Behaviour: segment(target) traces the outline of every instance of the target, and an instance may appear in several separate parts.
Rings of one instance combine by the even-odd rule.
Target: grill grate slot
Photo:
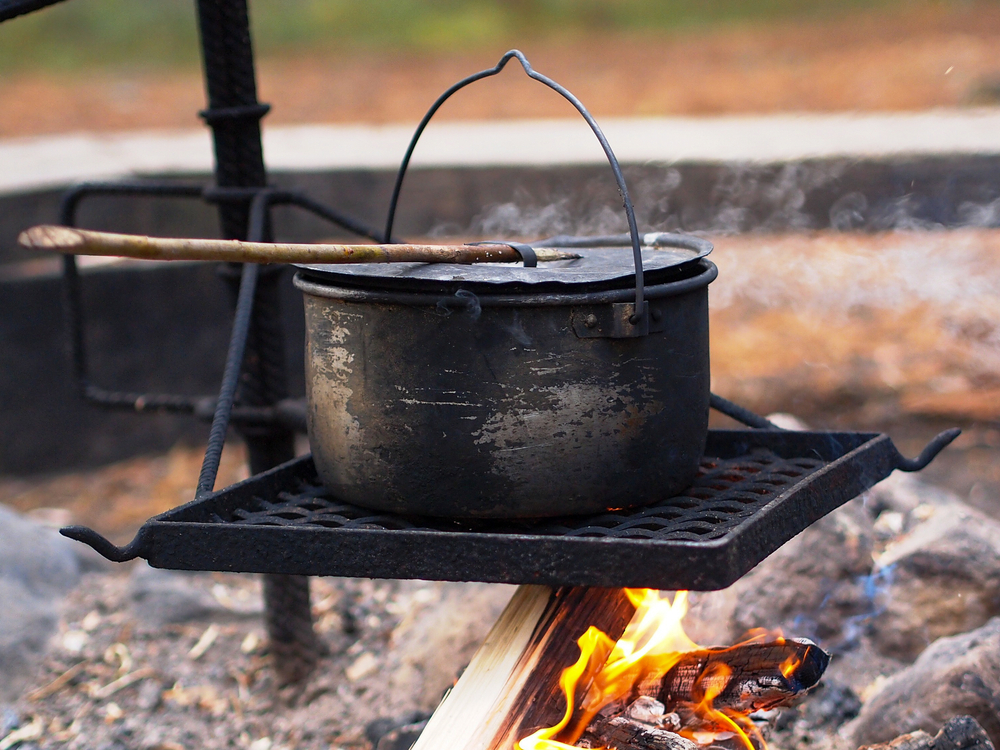
[[[304,483],[294,492],[279,492],[275,503],[255,495],[252,509],[238,508],[225,521],[241,525],[272,526],[314,526],[330,529],[367,529],[447,532],[472,531],[483,533],[581,537],[654,539],[665,541],[718,539],[773,500],[787,488],[826,465],[822,460],[806,458],[784,459],[769,451],[757,451],[752,456],[729,459],[706,457],[701,464],[698,478],[684,493],[650,506],[590,516],[530,521],[459,521],[384,514],[346,504],[326,495],[320,484]]]

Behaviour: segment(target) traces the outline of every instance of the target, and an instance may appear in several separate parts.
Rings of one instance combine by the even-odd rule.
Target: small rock
[[[972,632],[937,640],[921,654],[914,664],[888,679],[880,690],[865,703],[858,717],[843,732],[856,746],[889,741],[902,733],[920,730],[932,732],[957,715],[968,715],[978,721],[995,745],[1000,739],[1000,618],[994,618],[982,627]]]
[[[858,750],[933,750],[934,737],[921,730],[901,735],[888,742],[880,744],[868,746],[864,746]]]
[[[961,716],[948,721],[939,733],[934,739],[934,750],[994,750],[994,747],[983,727],[970,716]]]
[[[408,725],[422,722],[429,718],[430,714],[423,711],[410,711],[396,717],[385,717],[376,719],[366,724],[364,732],[366,738],[373,746],[377,746],[382,737],[395,730]]]
[[[379,741],[376,746],[376,750],[409,750],[415,743],[426,726],[428,721],[424,720],[419,722],[408,724],[393,730],[384,735]]]
[[[1000,524],[958,502],[946,507],[937,505],[928,519],[918,524],[878,558],[876,571],[882,580],[876,599],[880,613],[868,624],[873,644],[881,654],[908,661],[912,660],[929,644],[939,638],[969,631],[980,626],[992,617],[1000,615]]]
[[[163,685],[155,679],[148,679],[141,682],[138,692],[137,701],[137,706],[142,710],[148,712],[154,711],[160,704],[162,700]]]
[[[880,540],[888,540],[893,539],[901,535],[906,529],[907,516],[901,512],[889,510],[885,510],[879,514],[874,525],[874,531]]]
[[[355,682],[375,672],[378,668],[378,660],[371,652],[364,652],[353,662],[349,666],[345,668],[345,675],[350,682]]]
[[[0,739],[6,736],[12,731],[20,726],[20,717],[17,711],[11,705],[2,705],[0,708]]]
[[[33,671],[39,659],[45,652],[58,624],[58,613],[57,602],[47,597],[36,595],[19,580],[0,578],[0,601],[3,605],[0,609],[0,676],[0,701],[13,700],[20,694],[28,677]]]
[[[948,721],[937,735],[933,737],[921,730],[902,735],[887,743],[862,747],[860,750],[993,750],[993,746],[982,727],[973,718],[966,716],[959,716]]]
[[[80,566],[74,549],[76,543],[0,504],[0,578],[18,582],[30,593],[37,597],[51,598],[61,596],[77,586],[80,575]]]
[[[71,630],[64,633],[60,640],[61,647],[66,651],[73,654],[79,654],[90,640],[88,633],[81,630]]]
[[[376,750],[408,750],[414,743],[426,725],[429,714],[422,711],[411,711],[394,718],[379,718],[369,723],[365,728],[365,736]]]

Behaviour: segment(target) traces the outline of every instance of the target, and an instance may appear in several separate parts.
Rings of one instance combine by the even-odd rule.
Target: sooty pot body
[[[307,329],[306,367],[309,434],[316,467],[328,490],[341,500],[380,511],[457,518],[527,518],[589,513],[650,503],[684,489],[695,476],[707,434],[709,399],[708,285],[715,268],[707,263],[700,282],[647,287],[652,324],[648,335],[617,338],[606,335],[613,304],[590,302],[586,295],[476,296],[466,291],[450,296],[393,294],[346,288],[303,277],[295,281],[304,294]]]

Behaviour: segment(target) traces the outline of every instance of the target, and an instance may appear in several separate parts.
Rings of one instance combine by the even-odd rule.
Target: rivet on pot
[[[585,317],[583,322],[585,327],[589,329],[593,329],[597,326],[598,322],[597,316],[592,313]]]
[[[653,321],[658,322],[662,321],[662,311],[658,309],[653,309],[651,312],[651,317]]]

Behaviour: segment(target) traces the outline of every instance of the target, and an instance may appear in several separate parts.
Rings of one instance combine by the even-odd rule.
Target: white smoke
[[[929,338],[943,333],[949,340],[962,341],[972,354],[966,370],[992,377],[1000,370],[1000,236],[980,230],[953,230],[945,231],[901,231],[867,235],[843,235],[833,232],[802,236],[786,235],[732,238],[718,237],[712,258],[721,271],[710,291],[711,307],[719,312],[731,307],[737,310],[792,310],[810,318],[826,321],[833,331],[838,325],[862,315],[910,316],[928,329]]]

